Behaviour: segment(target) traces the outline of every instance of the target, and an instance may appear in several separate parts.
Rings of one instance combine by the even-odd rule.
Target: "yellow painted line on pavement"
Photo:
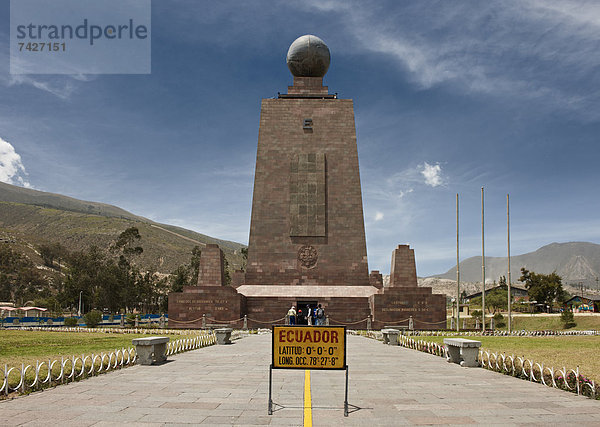
[[[312,408],[311,395],[310,374],[310,370],[305,370],[304,395],[304,427],[312,427]]]

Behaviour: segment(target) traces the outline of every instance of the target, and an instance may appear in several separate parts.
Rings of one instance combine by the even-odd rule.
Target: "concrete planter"
[[[220,345],[231,344],[231,335],[234,329],[230,328],[219,328],[221,329],[216,329],[214,330],[217,340],[217,344]]]
[[[392,345],[396,346],[399,345],[398,338],[400,331],[397,329],[382,329],[381,331],[383,334],[383,343],[385,344]]]
[[[169,337],[148,337],[144,338],[132,339],[132,344],[136,346],[137,364],[146,365],[150,365],[163,362],[167,359],[166,355],[167,345],[169,341]]]

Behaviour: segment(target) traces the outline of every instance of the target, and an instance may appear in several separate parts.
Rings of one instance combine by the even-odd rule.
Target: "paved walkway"
[[[270,362],[271,335],[245,337],[229,346],[214,346],[174,356],[171,362],[158,366],[137,366],[0,403],[0,425],[33,425],[90,426],[134,424],[162,425],[167,424],[242,425],[304,425],[303,413],[305,370],[273,370],[273,400],[281,406],[272,416],[267,415],[268,385],[268,366]],[[315,426],[348,425],[416,425],[439,424],[526,425],[578,424],[583,425],[600,425],[600,402],[478,368],[465,368],[445,362],[442,358],[403,348],[386,346],[374,340],[352,336],[348,342],[348,364],[350,368],[349,402],[361,408],[345,418],[343,414],[344,388],[344,371],[311,371],[312,421]]]

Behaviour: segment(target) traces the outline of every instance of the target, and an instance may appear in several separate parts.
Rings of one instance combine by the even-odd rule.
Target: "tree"
[[[231,283],[231,279],[232,281],[231,275],[229,271],[229,263],[226,257],[223,257],[224,265],[224,284],[225,286],[229,286]]]
[[[73,317],[68,317],[64,319],[64,325],[68,327],[76,327],[78,323],[78,322],[77,318]]]
[[[9,278],[6,274],[2,273],[0,273],[0,301],[4,301],[6,302],[11,301],[12,297],[11,287],[11,283]]]
[[[562,312],[560,317],[564,327],[566,329],[576,326],[576,322],[574,321],[574,317],[573,313],[569,310],[566,310]]]
[[[508,292],[506,287],[501,287],[499,286],[490,291],[486,297],[486,304],[489,308],[491,312],[496,313],[497,311],[506,310],[508,306]]]
[[[246,270],[247,263],[248,257],[248,249],[247,247],[243,247],[240,251],[243,259],[242,262],[241,270],[244,271]]]
[[[504,317],[501,313],[497,313],[493,316],[495,327],[496,328],[501,328],[505,326]]]
[[[58,264],[58,268],[60,271],[61,260],[67,255],[68,251],[59,243],[53,243],[49,244],[42,244],[39,248],[40,254],[46,266],[51,268],[55,268],[54,261],[57,260]]]
[[[184,286],[189,286],[189,268],[185,265],[181,265],[171,274],[170,281],[170,288],[171,292],[182,292]]]
[[[498,311],[507,309],[508,295],[507,288],[505,287],[496,286],[486,293],[486,309],[491,313],[495,313]],[[482,302],[481,296],[470,299],[470,303],[475,306],[481,306]]]
[[[124,256],[129,259],[132,256],[139,255],[144,252],[142,246],[135,246],[135,244],[141,240],[141,236],[137,227],[130,227],[121,233],[114,244],[111,249],[115,252],[121,251]]]
[[[92,310],[84,315],[84,320],[86,324],[86,326],[90,328],[94,328],[99,324],[102,322],[102,314],[100,311],[96,310]]]
[[[0,244],[0,292],[2,296],[1,300],[12,300],[20,304],[26,301],[35,299],[39,297],[46,296],[50,293],[50,284],[48,280],[36,267],[30,259],[14,250],[7,244]]]
[[[525,283],[529,295],[530,301],[535,301],[540,304],[545,304],[550,305],[554,300],[561,301],[564,297],[565,293],[562,287],[562,278],[555,272],[548,274],[540,274],[533,272],[531,272],[524,268],[521,268],[521,276],[519,280]]]
[[[92,246],[86,251],[71,253],[68,259],[68,267],[67,276],[61,298],[63,304],[72,307],[77,307],[81,293],[86,307],[93,308],[102,306],[101,299],[106,288],[115,286],[110,280],[108,275],[106,274],[107,266],[111,261],[107,258],[106,254],[96,246]]]
[[[197,244],[192,250],[192,255],[190,265],[191,270],[189,280],[189,284],[197,284],[198,280],[200,263],[201,251],[200,247]],[[172,291],[175,292],[180,292],[178,291]]]

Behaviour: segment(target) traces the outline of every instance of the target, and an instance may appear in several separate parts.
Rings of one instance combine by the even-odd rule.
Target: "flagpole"
[[[512,329],[511,303],[511,281],[510,258],[510,220],[509,195],[508,193],[506,198],[507,204],[507,255],[508,269],[507,282],[508,314],[508,332],[510,333]]]
[[[482,247],[482,331],[485,331],[486,320],[485,319],[485,256],[484,233],[484,186],[481,189],[481,225]]]
[[[457,262],[456,268],[457,288],[456,311],[456,318],[457,322],[456,329],[458,333],[460,329],[459,323],[460,317],[460,281],[459,258],[459,195],[457,192],[456,197],[456,264]]]

